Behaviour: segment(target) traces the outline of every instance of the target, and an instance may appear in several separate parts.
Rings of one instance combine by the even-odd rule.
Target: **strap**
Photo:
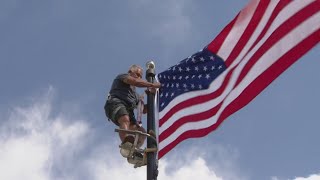
[[[137,110],[137,119],[136,117],[137,121],[137,123],[141,128],[142,124],[142,116],[144,108],[144,100],[143,102],[144,98],[144,94],[142,94],[139,96],[139,100]]]

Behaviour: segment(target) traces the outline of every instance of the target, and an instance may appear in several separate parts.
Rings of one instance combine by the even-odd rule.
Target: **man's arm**
[[[127,77],[123,79],[123,82],[130,85],[138,87],[144,87],[159,88],[161,87],[161,84],[156,82],[157,83],[151,83],[139,78],[135,78],[131,76],[128,75]]]

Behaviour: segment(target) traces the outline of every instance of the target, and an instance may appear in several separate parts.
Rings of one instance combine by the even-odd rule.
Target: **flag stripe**
[[[268,30],[272,21],[269,21],[274,17],[276,13],[280,13],[274,11],[275,9],[280,11],[281,10],[276,8],[279,7],[280,2],[278,1],[283,2],[279,0],[272,0],[265,12],[260,22],[256,28],[253,34],[252,34],[245,47],[243,47],[241,52],[238,56],[228,60],[227,61],[226,63],[229,65],[232,61],[233,64],[233,66],[237,64],[247,55],[264,36],[264,35],[267,31]],[[280,6],[283,8],[286,6]],[[288,3],[284,4],[287,5],[288,5]],[[234,61],[237,63],[233,63]]]
[[[239,19],[235,20],[229,24],[217,38],[218,42],[213,42],[212,46],[208,45],[208,50],[215,50],[219,49],[219,52],[224,52],[223,57],[228,56],[232,60],[227,69],[210,85],[209,89],[200,91],[186,93],[179,96],[169,103],[159,114],[160,120],[159,135],[159,158],[160,158],[182,141],[188,138],[201,137],[216,129],[222,122],[226,118],[247,104],[277,77],[304,54],[318,43],[320,36],[319,31],[320,27],[320,1],[316,0],[293,1],[290,3],[286,0],[268,2],[254,5],[255,1],[250,2],[251,9],[254,6],[254,11],[247,12],[257,12],[263,4],[263,15],[259,13],[246,13],[252,21],[251,23],[245,21],[242,12],[237,16],[242,18],[245,26],[241,25]],[[232,43],[230,37],[235,36],[230,34],[237,32],[239,37]],[[230,29],[230,27],[238,29],[238,25],[242,27],[242,31],[249,31],[244,33]],[[229,36],[225,39],[221,34]],[[230,47],[235,47],[231,52]],[[236,41],[243,41],[240,44]]]
[[[298,45],[289,51],[287,53],[271,66],[255,80],[251,83],[242,91],[240,96],[231,102],[229,106],[225,108],[225,111],[221,115],[218,121],[218,123],[246,105],[260,93],[264,89],[274,80],[282,73],[294,63],[308,51],[317,44],[320,40],[320,28],[316,31]]]
[[[230,32],[226,38],[220,49],[217,53],[219,56],[225,60],[227,59],[239,40],[242,34],[247,27],[259,3],[259,0],[252,0],[248,5],[248,6],[241,11],[234,25],[234,27]]]
[[[275,19],[278,15],[283,9],[284,8],[292,1],[290,0],[282,0],[278,2],[275,8],[270,10],[272,10],[272,13],[270,17],[263,28],[262,32],[260,34],[255,41],[252,46],[249,50],[250,52],[265,35],[271,26]],[[274,2],[273,0],[272,2]],[[271,8],[273,8],[272,6]]]
[[[243,50],[243,49],[247,44],[255,31],[256,30],[258,25],[262,19],[266,11],[268,6],[270,3],[270,1],[260,1],[260,2],[249,23],[244,32],[227,59],[226,60],[226,66],[230,66],[232,62],[236,59]]]
[[[264,55],[260,59],[260,61],[255,64],[241,84],[232,91],[226,101],[229,104],[235,100],[241,94],[240,98],[246,99],[251,96],[255,97],[255,94],[259,93],[281,73],[285,70],[306,52],[319,42],[320,36],[319,32],[320,28],[320,12],[304,22],[301,26],[291,33],[289,34],[276,44]],[[244,95],[242,94],[245,89],[249,89],[252,95],[246,94]],[[304,30],[305,34],[301,35],[301,30]],[[314,24],[318,24],[312,27],[310,26]],[[277,54],[274,53],[278,50]]]
[[[246,75],[249,69],[258,61],[265,49],[268,49],[276,43],[278,39],[280,39],[284,36],[289,32],[296,28],[299,24],[303,23],[304,20],[315,14],[318,10],[320,8],[319,3],[315,2],[313,2],[297,13],[285,22],[274,31],[267,40],[260,48],[246,65],[239,78],[236,84],[236,86],[239,84]]]

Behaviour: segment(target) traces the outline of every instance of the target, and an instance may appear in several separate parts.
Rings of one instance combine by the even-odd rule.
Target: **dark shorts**
[[[130,119],[131,124],[136,124],[136,121],[133,110],[129,110],[131,109],[127,107],[123,101],[117,98],[108,98],[108,99],[105,104],[104,109],[105,109],[105,113],[108,119],[118,126],[119,126],[118,120],[121,116],[126,115],[128,115]]]

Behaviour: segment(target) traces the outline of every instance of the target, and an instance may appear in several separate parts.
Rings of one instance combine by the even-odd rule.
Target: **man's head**
[[[128,71],[129,75],[136,78],[142,78],[143,73],[143,69],[139,66],[137,65],[134,65],[130,66],[130,67]]]

